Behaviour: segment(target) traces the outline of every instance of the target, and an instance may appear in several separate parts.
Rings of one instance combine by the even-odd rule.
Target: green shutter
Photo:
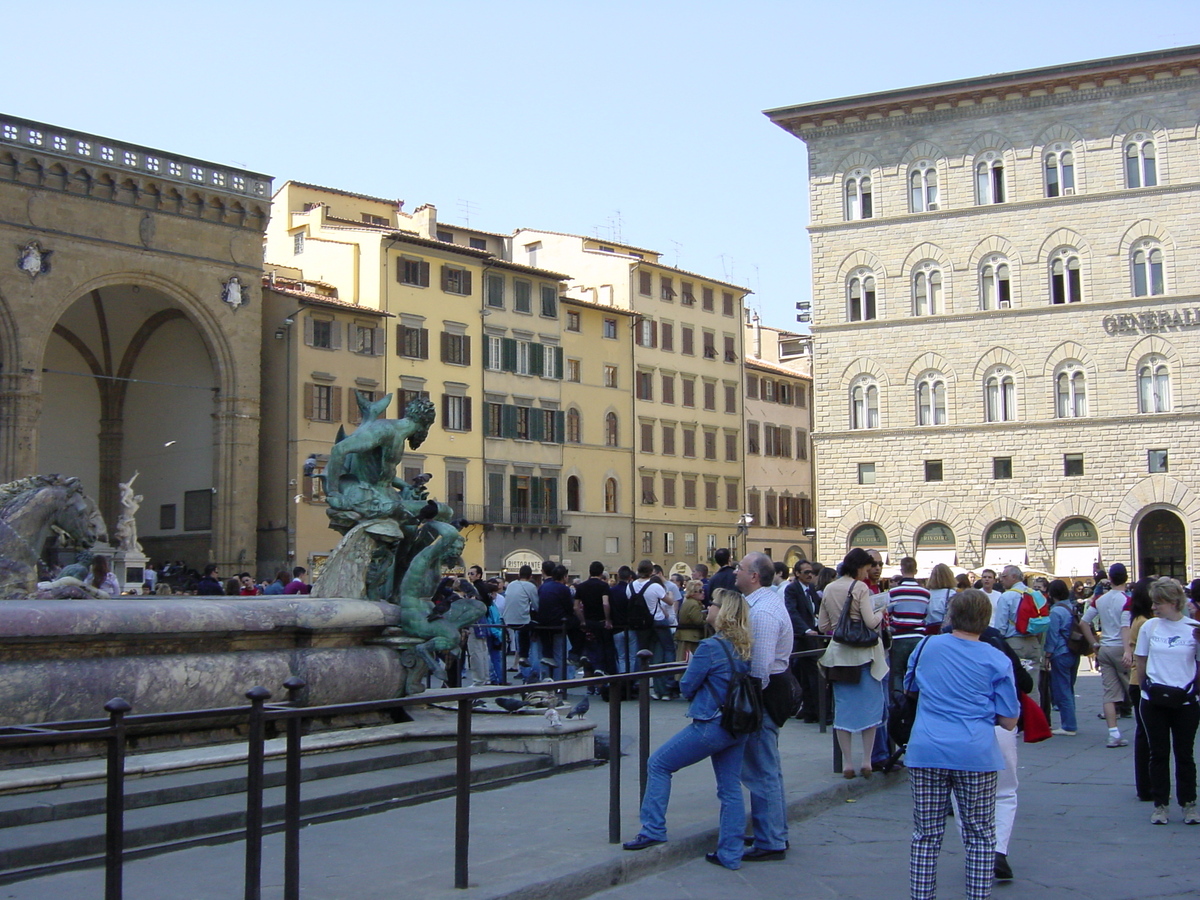
[[[549,520],[551,524],[557,524],[558,507],[557,486],[557,478],[545,478],[544,482],[546,495],[547,511],[549,515]]]
[[[544,350],[543,345],[537,342],[529,342],[530,366],[530,374],[540,376],[544,374]]]
[[[483,362],[483,368],[487,369],[491,367],[492,364],[490,360],[490,341],[487,336],[484,336],[481,343]]]
[[[490,514],[493,518],[498,517],[503,508],[504,475],[500,473],[488,473],[488,506]]]
[[[544,429],[544,411],[537,408],[530,408],[530,439],[534,441],[541,441],[545,438]]]
[[[517,427],[517,407],[506,404],[502,406],[502,437],[511,439],[516,437]]]
[[[555,377],[559,380],[564,379],[564,352],[562,347],[554,347],[554,358],[556,373]]]
[[[542,485],[543,479],[536,477],[530,477],[530,510],[536,512],[542,510]]]
[[[511,338],[502,338],[501,343],[501,370],[509,372],[515,372],[516,368],[517,352],[516,340]]]
[[[560,410],[554,412],[554,431],[555,429],[554,440],[555,443],[564,443],[565,437],[565,412]]]
[[[509,478],[510,486],[509,503],[510,509],[516,509],[518,505],[517,502],[519,478],[515,475],[510,475]]]

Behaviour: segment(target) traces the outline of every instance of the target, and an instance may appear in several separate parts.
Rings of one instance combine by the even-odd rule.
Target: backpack
[[[760,730],[763,724],[763,715],[764,711],[761,681],[748,672],[738,672],[734,665],[733,657],[725,640],[718,638],[717,642],[725,653],[730,665],[730,673],[725,700],[720,707],[721,716],[720,721],[721,727],[733,735],[751,734]]]
[[[1035,592],[1042,601],[1040,605],[1032,592],[1022,592],[1016,615],[1016,629],[1019,635],[1031,636],[1041,634],[1047,631],[1050,623],[1049,614],[1049,602],[1039,593]]]
[[[647,580],[640,591],[633,592],[631,584],[629,592],[629,605],[627,609],[626,624],[628,629],[638,631],[652,629],[655,625],[655,620],[645,601],[645,592],[653,582]]]

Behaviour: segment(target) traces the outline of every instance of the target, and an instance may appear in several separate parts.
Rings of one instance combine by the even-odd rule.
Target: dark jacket
[[[720,588],[727,588],[732,590],[736,590],[736,569],[731,566],[724,566],[711,576],[705,588],[705,602],[706,606],[711,603],[714,590]]]

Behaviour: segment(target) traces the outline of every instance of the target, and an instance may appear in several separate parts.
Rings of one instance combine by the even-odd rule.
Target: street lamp
[[[742,513],[738,520],[737,533],[741,535],[743,547],[743,556],[748,552],[747,545],[747,537],[749,529],[753,524],[755,520],[751,514],[747,513]]]

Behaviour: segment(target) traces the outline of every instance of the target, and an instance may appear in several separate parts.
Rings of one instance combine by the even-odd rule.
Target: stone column
[[[99,481],[97,502],[109,532],[108,537],[111,544],[115,542],[113,531],[117,524],[121,509],[119,501],[119,487],[122,463],[124,428],[123,418],[119,417],[113,418],[101,416],[98,445],[99,459]]]
[[[27,372],[0,374],[0,482],[6,482],[35,473],[38,448],[38,432],[42,407],[41,379]]]
[[[260,415],[258,398],[246,397],[219,397],[214,415],[214,488],[212,544],[215,562],[222,567],[222,573],[241,570],[253,571],[256,562],[258,478],[258,450]]]

